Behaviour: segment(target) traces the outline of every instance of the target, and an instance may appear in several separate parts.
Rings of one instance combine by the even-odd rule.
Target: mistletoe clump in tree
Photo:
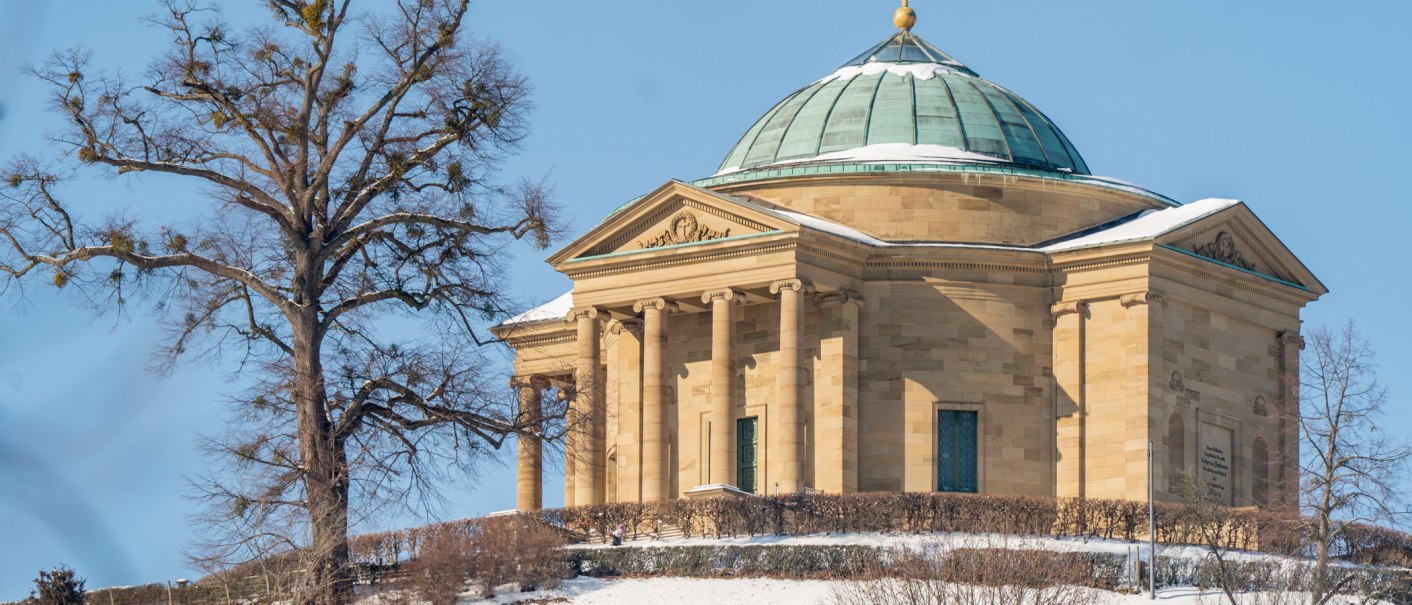
[[[242,473],[239,480],[211,483],[205,493],[225,500],[226,520],[239,524],[298,519],[297,530],[271,542],[268,531],[245,530],[226,552],[302,552],[300,601],[334,604],[348,600],[349,509],[362,498],[406,498],[425,486],[430,472],[468,463],[519,432],[554,439],[518,416],[503,377],[489,376],[474,326],[505,311],[504,255],[507,244],[525,237],[544,248],[555,231],[552,205],[538,182],[498,188],[490,179],[495,165],[525,137],[528,86],[490,43],[473,41],[466,32],[467,0],[396,0],[378,13],[354,13],[351,0],[267,0],[273,22],[238,31],[221,21],[219,12],[182,0],[167,0],[152,21],[174,43],[139,80],[92,72],[87,53],[64,51],[29,71],[48,85],[66,127],[54,137],[63,158],[21,157],[7,167],[0,189],[0,267],[10,287],[35,279],[80,292],[100,309],[120,309],[132,299],[153,304],[172,333],[162,363],[195,354],[238,353],[240,377],[255,387],[238,398],[244,427],[216,443]],[[189,180],[193,194],[174,203],[209,207],[197,222],[145,225],[136,218],[161,216],[154,208],[90,222],[84,202],[64,196],[65,178],[85,174],[163,173]]]

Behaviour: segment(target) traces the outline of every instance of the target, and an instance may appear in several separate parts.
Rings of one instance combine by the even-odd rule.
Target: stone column
[[[1059,302],[1050,308],[1054,320],[1053,337],[1053,366],[1056,400],[1056,497],[1085,497],[1085,413],[1085,324],[1089,309],[1084,301]]]
[[[604,503],[603,466],[604,435],[602,387],[599,383],[600,343],[601,336],[597,309],[591,308],[574,309],[570,314],[577,326],[577,352],[575,370],[575,388],[574,411],[570,420],[574,425],[570,432],[577,433],[573,445],[575,506]]]
[[[616,468],[609,469],[616,475],[616,493],[608,493],[609,500],[621,502],[641,501],[642,466],[642,390],[641,386],[642,364],[642,320],[632,318],[612,323],[610,332],[616,336],[615,351],[609,354],[609,385],[614,387],[616,398],[608,401],[614,412],[615,422],[610,422],[610,432],[616,457]]]
[[[642,397],[642,501],[660,500],[669,497],[671,471],[667,439],[668,431],[666,345],[666,314],[677,309],[675,304],[659,297],[635,302],[634,310],[643,314]]]
[[[773,282],[769,292],[780,295],[780,343],[776,378],[777,382],[776,398],[771,407],[776,409],[776,429],[773,433],[775,444],[769,451],[778,461],[778,489],[780,493],[797,493],[803,491],[803,464],[805,460],[803,414],[800,389],[802,385],[803,361],[801,354],[801,332],[802,318],[801,305],[804,295],[812,293],[812,287],[798,279]]]
[[[518,444],[517,467],[517,511],[532,511],[542,509],[542,445],[540,437],[522,434],[517,439]],[[538,433],[542,430],[540,398],[544,384],[537,377],[525,378],[517,377],[512,380],[512,385],[519,390],[519,406],[517,422],[526,432]]]
[[[829,493],[849,493],[857,491],[858,419],[858,343],[860,312],[864,302],[860,294],[849,289],[816,294],[814,301],[820,308],[819,366],[816,371],[814,385],[814,488]]]
[[[709,470],[708,477],[711,484],[735,486],[735,396],[733,335],[736,316],[735,306],[744,302],[744,294],[732,289],[724,289],[703,293],[702,302],[711,304],[712,322],[711,373],[710,392]]]

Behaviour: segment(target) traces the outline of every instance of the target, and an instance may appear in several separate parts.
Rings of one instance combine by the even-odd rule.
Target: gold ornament
[[[895,10],[893,17],[893,22],[899,29],[910,31],[915,24],[917,19],[915,11],[908,6],[908,0],[902,0],[902,6]]]

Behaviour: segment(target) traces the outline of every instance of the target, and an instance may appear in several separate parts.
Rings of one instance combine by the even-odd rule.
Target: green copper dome
[[[1033,105],[1004,88],[980,77],[971,69],[905,29],[840,67],[832,74],[797,91],[774,106],[749,129],[721,164],[718,175],[773,165],[821,162],[868,163],[886,162],[1008,164],[1089,175],[1086,164],[1064,134]]]

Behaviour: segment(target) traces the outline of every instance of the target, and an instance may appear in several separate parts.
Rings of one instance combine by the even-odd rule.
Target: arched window
[[[1269,504],[1269,457],[1268,446],[1263,437],[1256,437],[1253,444],[1252,451],[1252,497],[1255,505],[1265,509]]]
[[[1175,413],[1170,416],[1166,442],[1168,455],[1167,464],[1167,472],[1169,492],[1178,493],[1186,476],[1186,456],[1184,423],[1180,415]]]

